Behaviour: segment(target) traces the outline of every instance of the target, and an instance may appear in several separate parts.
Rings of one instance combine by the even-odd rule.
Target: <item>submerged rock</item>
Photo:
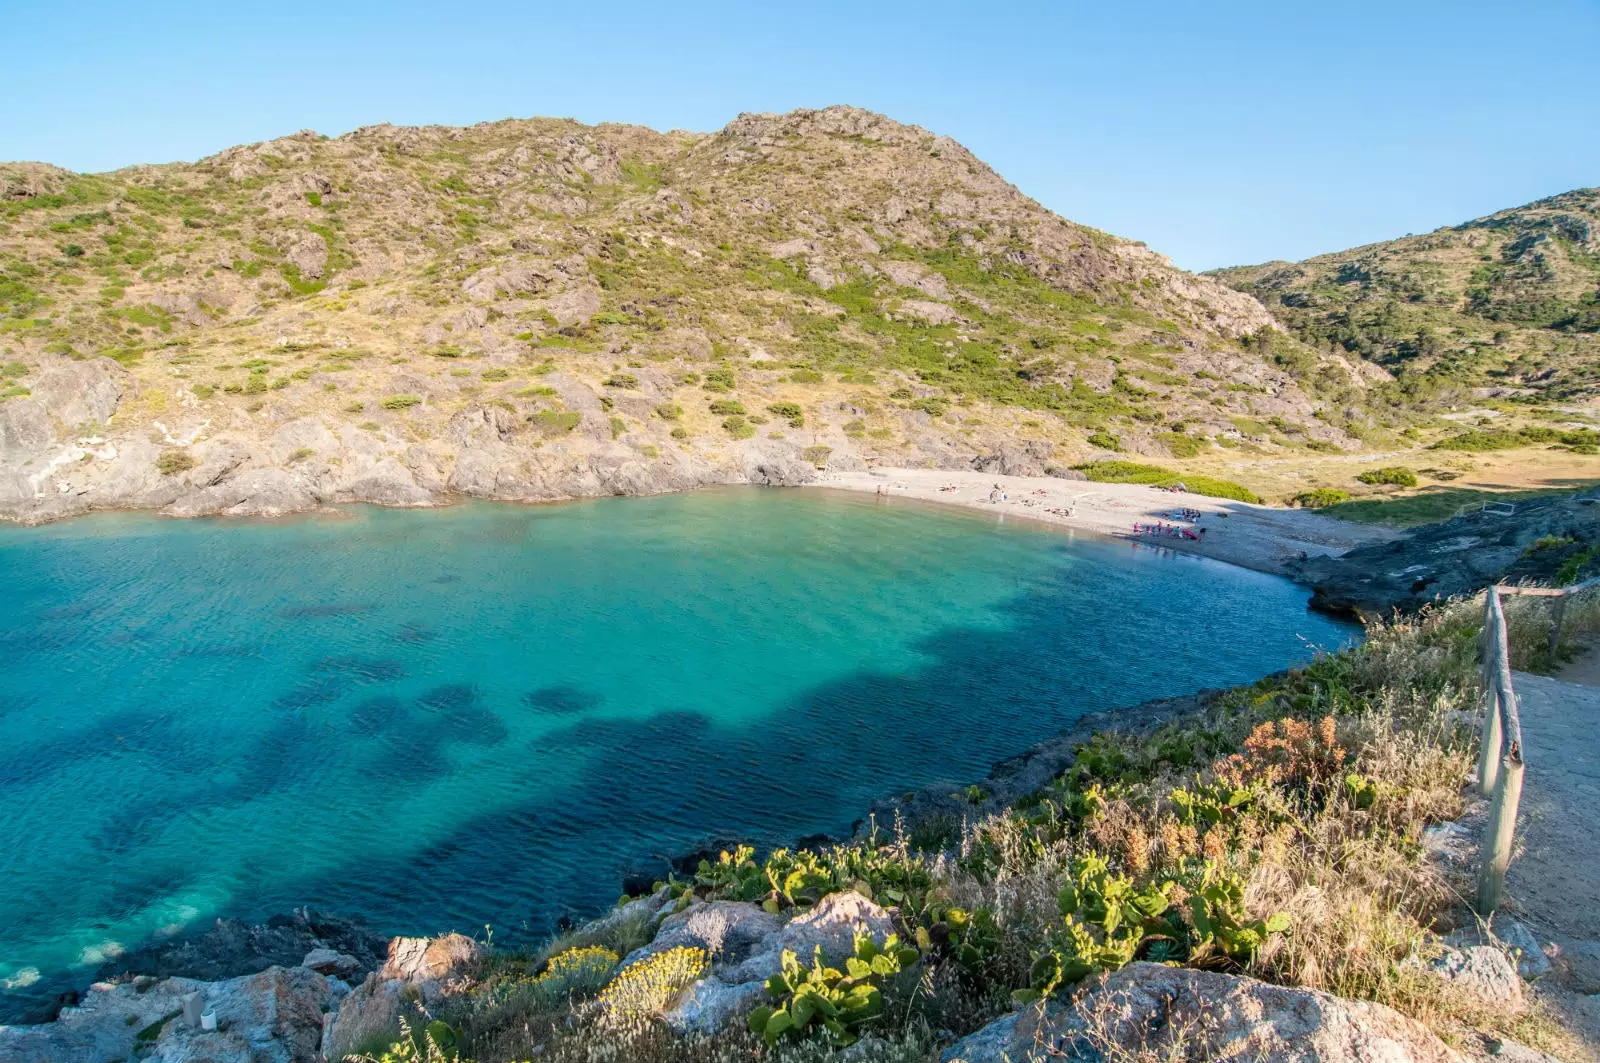
[[[128,952],[99,969],[102,981],[132,975],[148,975],[160,978],[181,977],[210,981],[255,973],[273,966],[290,967],[301,966],[309,953],[322,948],[343,954],[356,961],[355,969],[339,971],[343,976],[377,968],[383,959],[386,939],[354,921],[302,908],[291,915],[274,917],[263,924],[248,924],[238,919],[218,918],[209,929]]]

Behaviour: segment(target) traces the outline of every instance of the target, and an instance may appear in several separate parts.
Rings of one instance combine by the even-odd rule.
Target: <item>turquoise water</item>
[[[845,832],[874,798],[929,783],[964,783],[1089,711],[1253,679],[1350,639],[1351,629],[1305,609],[1305,592],[1285,581],[1202,560],[959,512],[822,493],[735,489],[537,508],[472,504],[439,511],[359,510],[286,522],[173,521],[111,514],[38,529],[0,528],[0,976],[14,999],[117,952],[219,915],[264,916],[304,904],[364,917],[383,932],[495,929],[497,941],[537,935],[615,898],[622,873],[712,841],[740,837],[771,844],[814,832]]]

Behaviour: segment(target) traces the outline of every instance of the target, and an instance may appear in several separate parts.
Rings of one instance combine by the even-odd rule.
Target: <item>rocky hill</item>
[[[307,132],[185,163],[83,176],[33,162],[0,167],[0,514],[32,522],[100,507],[160,507],[173,514],[286,512],[340,500],[422,505],[454,494],[524,500],[668,490],[715,482],[796,482],[822,468],[885,464],[1039,473],[1120,451],[1185,459],[1269,422],[1295,447],[1360,449],[1363,390],[1386,374],[1336,349],[1311,349],[1281,331],[1256,299],[1175,267],[1148,248],[1061,219],[1025,196],[954,141],[860,110],[840,107],[781,115],[743,115],[713,135],[540,119],[455,128],[373,126],[333,139]]]
[[[1600,188],[1580,189],[1422,235],[1365,246],[1296,263],[1277,262],[1215,271],[1211,276],[1259,299],[1297,337],[1320,351],[1357,355],[1400,377],[1394,400],[1414,406],[1441,408],[1469,395],[1549,402],[1578,402],[1600,392]]]

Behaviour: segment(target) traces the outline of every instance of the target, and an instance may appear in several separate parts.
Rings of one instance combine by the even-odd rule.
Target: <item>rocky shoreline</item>
[[[1600,493],[1590,492],[1560,497],[1484,506],[1442,522],[1420,526],[1390,541],[1359,546],[1337,557],[1309,557],[1295,563],[1286,575],[1312,588],[1311,607],[1333,613],[1378,618],[1413,612],[1439,600],[1472,594],[1495,582],[1557,584],[1574,582],[1600,554]]]

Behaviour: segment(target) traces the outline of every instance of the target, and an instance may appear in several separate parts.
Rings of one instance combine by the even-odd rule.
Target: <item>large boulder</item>
[[[343,985],[305,968],[273,967],[257,974],[204,986],[205,1007],[217,1014],[218,1031],[195,1030],[179,1020],[166,1023],[148,1063],[276,1063],[320,1063],[324,1016],[339,994]]]
[[[377,973],[380,979],[397,979],[411,986],[425,987],[445,984],[460,976],[483,957],[481,945],[458,932],[434,938],[395,938],[389,944],[387,960]]]
[[[340,1002],[337,1012],[329,1017],[323,1036],[323,1052],[328,1059],[337,1060],[359,1049],[397,1036],[401,1015],[418,1016],[418,1002],[428,1007],[437,1002],[451,984],[461,979],[482,958],[482,950],[476,941],[454,933],[435,938],[394,938],[389,942],[387,958],[383,966]]]
[[[1419,1023],[1381,1005],[1341,999],[1319,991],[1275,986],[1252,979],[1139,962],[1126,966],[1081,994],[1071,1005],[1055,1002],[1031,1005],[1001,1019],[945,1050],[940,1063],[1097,1063],[1108,1058],[1171,1058],[1258,1063],[1461,1063],[1462,1057]]]
[[[204,984],[183,979],[171,979],[158,983],[95,983],[85,994],[79,1006],[63,1008],[55,1021],[40,1025],[0,1026],[0,1060],[12,1063],[122,1063],[131,1057],[139,1034],[181,1012],[183,995],[204,988]]]
[[[399,1019],[404,1014],[418,1015],[415,1002],[407,998],[405,983],[396,979],[382,980],[374,973],[340,1002],[336,1012],[329,1016],[323,1032],[322,1045],[327,1060],[343,1060],[347,1055],[375,1044],[393,1040],[399,1035]]]
[[[115,412],[123,392],[121,378],[126,372],[112,360],[102,359],[65,364],[45,371],[31,388],[33,396],[56,418],[71,427],[92,423],[105,424]]]
[[[78,1007],[63,1008],[56,1021],[36,1026],[0,1027],[0,1059],[10,1063],[121,1063],[135,1056],[136,1046],[154,1045],[146,1063],[320,1063],[324,1016],[346,987],[305,968],[272,967],[252,975],[215,982],[145,978],[119,983],[95,983]],[[192,993],[202,996],[202,1010],[214,1010],[220,1023],[218,1031],[205,1031],[186,1025],[181,1017],[184,997]]]
[[[747,959],[723,973],[724,980],[733,983],[763,981],[780,971],[783,951],[793,951],[802,962],[809,962],[819,948],[826,962],[838,966],[853,953],[856,933],[864,933],[879,941],[896,931],[888,911],[853,890],[826,895],[815,907],[793,918],[775,933],[766,937]]]

